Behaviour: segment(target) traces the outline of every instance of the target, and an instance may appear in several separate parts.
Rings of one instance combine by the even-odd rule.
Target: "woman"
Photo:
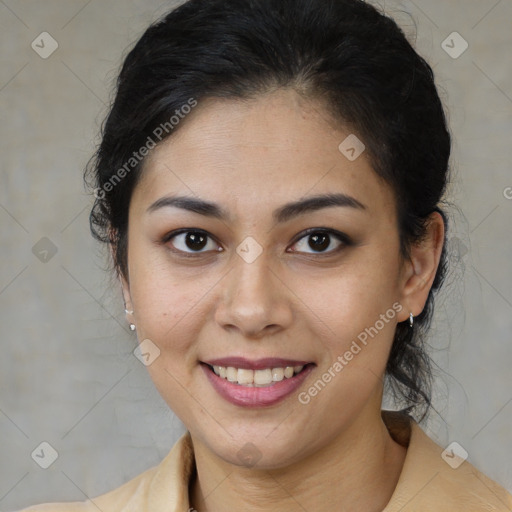
[[[140,341],[140,355],[161,395],[188,429],[161,464],[106,495],[84,503],[51,504],[26,510],[109,511],[333,510],[398,511],[511,510],[512,496],[469,464],[456,445],[445,450],[430,440],[418,425],[430,408],[430,370],[423,344],[433,310],[434,295],[445,274],[447,218],[440,206],[448,178],[450,138],[430,67],[412,48],[394,22],[360,0],[190,0],[148,29],[126,59],[118,80],[117,96],[104,127],[103,138],[91,170],[97,199],[90,217],[94,235],[109,244],[125,301],[127,320]],[[406,408],[401,412],[380,411],[386,381]]]

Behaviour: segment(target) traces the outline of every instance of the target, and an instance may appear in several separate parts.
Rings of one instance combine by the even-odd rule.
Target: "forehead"
[[[292,90],[281,90],[250,100],[208,99],[201,102],[183,121],[176,133],[162,142],[150,155],[145,163],[142,177],[134,194],[134,200],[148,204],[169,193],[193,195],[225,204],[237,214],[250,208],[253,214],[259,209],[266,209],[271,202],[277,205],[300,197],[329,193],[344,193],[357,199],[375,213],[395,208],[392,191],[373,170],[364,151],[357,159],[351,159],[338,147],[346,140],[358,143],[351,132],[335,127],[324,106],[317,102],[305,99]]]

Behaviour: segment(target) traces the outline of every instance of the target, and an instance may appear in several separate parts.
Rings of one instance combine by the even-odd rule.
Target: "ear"
[[[133,314],[133,308],[128,277],[122,274],[119,268],[116,264],[116,246],[111,236],[110,250],[111,256],[117,271],[117,275],[121,285],[126,317],[128,322],[132,324]]]
[[[427,231],[424,238],[419,242],[411,246],[409,259],[405,261],[402,269],[400,286],[401,292],[400,302],[404,307],[398,319],[399,322],[407,320],[410,312],[416,317],[422,312],[426,302],[437,272],[444,242],[445,227],[443,218],[439,212],[432,212],[427,221]]]
[[[133,315],[133,306],[131,298],[130,289],[129,284],[127,280],[123,275],[119,274],[119,278],[122,289],[123,298],[125,306],[127,316]]]

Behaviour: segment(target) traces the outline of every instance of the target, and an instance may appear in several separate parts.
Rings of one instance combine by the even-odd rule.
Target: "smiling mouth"
[[[280,382],[290,379],[302,373],[308,367],[314,365],[314,363],[308,363],[304,365],[287,366],[279,367],[271,367],[254,370],[246,368],[239,368],[232,366],[224,366],[202,363],[212,372],[222,379],[234,384],[245,387],[270,387]]]

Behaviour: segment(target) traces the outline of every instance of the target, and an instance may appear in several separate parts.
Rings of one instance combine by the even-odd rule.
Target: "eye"
[[[164,241],[171,244],[171,245],[180,252],[191,254],[204,252],[213,250],[220,251],[219,247],[207,233],[201,230],[192,230],[181,230],[177,232],[176,231],[171,233],[166,236]]]
[[[299,247],[291,252],[303,252],[311,254],[318,253],[318,254],[333,253],[338,251],[343,247],[351,244],[349,237],[340,232],[329,230],[314,228],[307,231],[292,247]],[[311,251],[306,250],[311,248]]]

